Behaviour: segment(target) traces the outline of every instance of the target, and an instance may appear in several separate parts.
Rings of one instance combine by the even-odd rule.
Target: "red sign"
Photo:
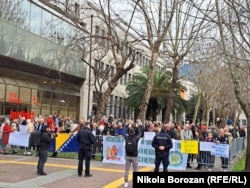
[[[17,111],[15,111],[11,110],[10,113],[10,119],[17,119],[20,117],[18,116],[25,117],[27,119],[34,119],[35,117],[35,113],[33,112]]]

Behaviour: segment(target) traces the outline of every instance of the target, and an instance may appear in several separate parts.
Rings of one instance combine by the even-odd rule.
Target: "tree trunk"
[[[174,61],[174,66],[172,74],[172,78],[171,83],[169,89],[169,93],[168,100],[166,106],[166,110],[164,116],[164,121],[162,122],[167,123],[170,121],[170,118],[174,102],[175,98],[175,91],[178,78],[179,69],[178,71],[179,60],[178,59],[175,63]]]
[[[201,98],[201,94],[198,94],[197,102],[195,106],[194,116],[193,117],[192,122],[195,123],[196,123],[198,113],[200,106]]]
[[[212,111],[212,124],[215,125],[216,125],[216,110],[215,106],[213,106]]]
[[[125,74],[128,71],[120,67],[120,69],[117,69],[117,71],[115,75],[114,76],[110,82],[109,80],[108,86],[104,92],[100,95],[98,96],[101,96],[98,101],[97,111],[94,120],[95,122],[99,122],[104,114],[104,111],[107,104],[110,96],[112,92],[115,88],[117,86],[117,82],[121,76]],[[100,90],[99,92],[101,92]]]
[[[139,111],[138,117],[139,117],[143,124],[145,124],[146,114],[147,109],[153,86],[153,82],[155,71],[155,67],[157,59],[159,54],[155,52],[155,53],[152,54],[151,61],[150,66],[149,64],[149,69],[147,83],[147,87],[145,89],[144,95],[138,109]]]
[[[206,126],[208,127],[209,126],[210,114],[211,109],[209,108],[208,107],[206,114]]]
[[[249,124],[250,120],[250,111],[249,104],[244,97],[244,96],[241,95],[240,88],[240,82],[237,78],[237,74],[235,73],[233,68],[231,64],[229,62],[228,66],[230,71],[231,77],[233,81],[234,85],[234,92],[237,100],[245,114],[247,119],[248,124],[247,129],[247,143],[249,143],[250,139],[250,128]],[[250,144],[247,144],[246,154],[245,171],[250,172]]]
[[[207,108],[207,106],[208,105],[204,104],[203,109],[201,120],[201,124],[205,124],[206,120]]]

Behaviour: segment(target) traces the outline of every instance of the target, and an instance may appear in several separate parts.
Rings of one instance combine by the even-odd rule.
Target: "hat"
[[[129,131],[129,133],[127,134],[131,135],[135,135],[135,129],[134,128],[130,128]]]

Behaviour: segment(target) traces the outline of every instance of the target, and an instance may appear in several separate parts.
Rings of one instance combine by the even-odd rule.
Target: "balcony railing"
[[[30,63],[35,64],[55,70],[73,75],[84,78],[86,77],[86,67],[81,60],[80,54],[67,47],[60,45],[47,39],[41,37],[18,27],[9,23],[0,20],[0,54],[6,56],[10,57]]]

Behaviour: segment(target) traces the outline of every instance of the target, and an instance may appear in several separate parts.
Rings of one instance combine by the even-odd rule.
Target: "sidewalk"
[[[0,155],[0,187],[7,188],[33,188],[37,187],[42,188],[65,188],[63,187],[76,188],[82,187],[101,188],[103,187],[108,188],[123,187],[124,165],[101,163],[103,162],[92,160],[91,163],[91,172],[94,176],[89,178],[83,177],[78,177],[76,169],[78,161],[73,159],[51,158],[49,157],[45,167],[45,172],[49,175],[45,176],[36,176],[36,167],[38,158],[33,156],[13,155]],[[154,169],[151,167],[140,167],[139,170],[151,171]],[[191,171],[200,172],[195,169],[195,164],[192,169],[187,169],[188,172],[193,172]],[[213,171],[220,171],[220,168],[214,168]],[[206,168],[199,171],[209,171]],[[130,186],[132,188],[131,181],[129,181]]]

